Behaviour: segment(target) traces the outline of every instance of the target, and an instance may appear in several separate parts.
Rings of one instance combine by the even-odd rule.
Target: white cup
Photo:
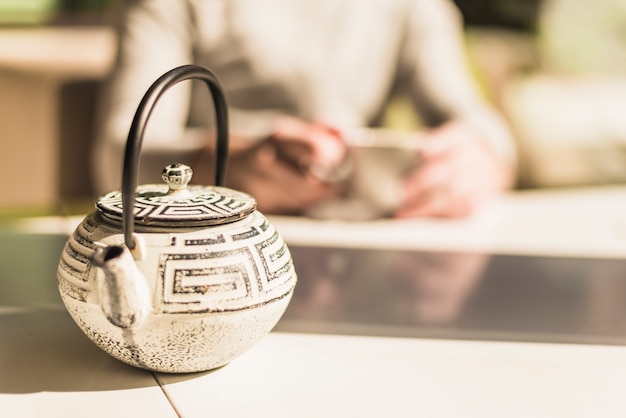
[[[347,180],[347,196],[319,204],[309,211],[308,215],[319,218],[338,218],[352,220],[359,220],[377,218],[389,215],[400,206],[402,198],[402,183],[407,173],[419,164],[418,152],[421,142],[421,133],[378,128],[355,128],[342,131],[348,150],[347,163],[350,171]]]

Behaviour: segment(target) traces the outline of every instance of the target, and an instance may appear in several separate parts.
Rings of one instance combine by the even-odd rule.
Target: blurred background
[[[521,189],[559,187],[594,186],[626,182],[626,1],[614,0],[454,0],[464,17],[468,57],[483,92],[500,110],[510,123],[517,141],[520,163],[517,187]],[[29,215],[76,214],[91,211],[94,199],[89,162],[94,126],[95,107],[100,85],[112,67],[116,50],[114,26],[122,0],[0,0],[0,157],[6,177],[0,199],[0,218]],[[384,122],[388,127],[409,128],[420,124],[408,110],[403,96],[391,99]]]

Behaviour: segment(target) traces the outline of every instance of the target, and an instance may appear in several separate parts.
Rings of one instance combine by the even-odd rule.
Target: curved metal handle
[[[139,105],[132,122],[127,141],[124,158],[122,182],[123,227],[125,243],[131,249],[136,248],[133,236],[134,230],[134,209],[135,193],[137,185],[139,158],[145,129],[150,116],[160,96],[169,88],[182,81],[193,79],[199,79],[205,82],[212,95],[216,116],[217,143],[216,152],[215,183],[219,186],[223,185],[225,177],[228,155],[228,121],[226,101],[219,81],[214,73],[203,67],[195,65],[183,65],[167,72],[157,79],[146,92]]]

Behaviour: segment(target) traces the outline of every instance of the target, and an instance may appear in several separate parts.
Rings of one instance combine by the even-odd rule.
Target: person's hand
[[[248,193],[256,199],[259,210],[268,213],[282,214],[299,213],[314,203],[338,194],[340,189],[326,182],[316,173],[341,162],[346,152],[339,133],[321,124],[313,123],[290,117],[283,117],[276,121],[272,135],[267,139],[250,148],[233,152],[229,162],[227,181],[228,186]]]
[[[485,201],[508,187],[511,181],[511,168],[499,161],[483,140],[471,129],[458,122],[450,122],[435,129],[424,138],[424,143],[419,152],[420,163],[416,169],[409,173],[404,182],[404,192],[403,205],[394,213],[395,217],[405,218],[410,217],[462,217],[470,214]]]

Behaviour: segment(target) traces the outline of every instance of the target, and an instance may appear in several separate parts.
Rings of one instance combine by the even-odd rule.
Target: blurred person
[[[346,129],[377,124],[391,96],[398,91],[409,96],[420,119],[429,128],[414,158],[420,162],[404,178],[400,206],[390,215],[398,217],[453,217],[467,215],[483,202],[513,184],[516,154],[507,127],[478,91],[465,60],[461,16],[450,0],[229,0],[145,1],[129,1],[120,27],[118,60],[102,100],[101,126],[94,162],[99,193],[119,188],[122,155],[130,123],[141,97],[156,78],[176,66],[192,63],[210,68],[220,79],[229,107],[230,156],[226,185],[255,196],[260,210],[268,213],[300,214],[318,203],[345,195],[346,185],[327,181],[315,173],[341,165],[347,151],[341,134]],[[162,167],[173,161],[187,163],[195,170],[194,183],[212,183],[213,147],[210,98],[205,86],[183,83],[168,91],[159,102],[148,125],[141,164],[140,183],[156,181]]]

